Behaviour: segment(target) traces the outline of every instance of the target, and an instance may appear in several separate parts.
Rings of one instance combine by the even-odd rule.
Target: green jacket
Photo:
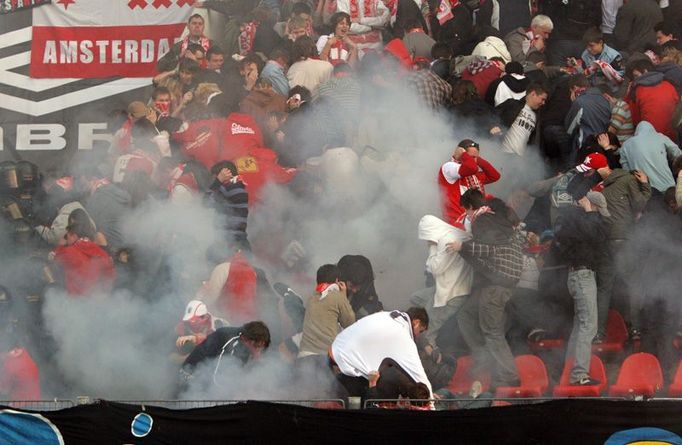
[[[603,182],[604,188],[602,192],[607,202],[608,210],[612,216],[606,220],[610,223],[609,239],[627,239],[631,234],[635,220],[638,214],[643,211],[652,193],[650,183],[640,183],[630,171],[620,169],[616,169]]]

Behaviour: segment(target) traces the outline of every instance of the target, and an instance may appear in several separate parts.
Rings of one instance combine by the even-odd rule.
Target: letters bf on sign
[[[49,123],[38,123],[34,124],[16,124],[16,138],[14,146],[17,151],[53,151],[62,150],[67,147],[67,141],[64,136],[66,133],[66,128],[63,124]],[[110,134],[106,133],[107,123],[78,123],[77,142],[77,148],[80,150],[92,150],[95,141],[99,140],[108,141],[112,140]],[[0,151],[4,150],[4,133],[6,128],[0,127]]]

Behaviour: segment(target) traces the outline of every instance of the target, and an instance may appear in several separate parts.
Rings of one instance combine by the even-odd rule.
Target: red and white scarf
[[[350,15],[353,19],[371,17],[376,17],[376,0],[363,0],[363,13],[362,17],[359,14],[359,0],[350,0]]]
[[[483,206],[476,210],[475,210],[470,219],[471,219],[472,224],[479,216],[486,214],[487,213],[492,214],[496,213],[489,207],[487,206]]]
[[[210,41],[207,37],[203,36],[201,36],[199,40],[198,44],[203,47],[205,51],[209,51],[208,50],[210,46]],[[181,47],[181,54],[185,54],[184,53],[188,48],[190,43],[189,36],[187,36],[182,40]]]
[[[480,61],[473,62],[467,66],[467,70],[469,71],[471,75],[475,75],[482,72],[494,64],[487,60],[482,60]]]
[[[320,299],[321,300],[325,298],[329,293],[340,290],[340,288],[337,283],[321,283],[316,286],[315,291],[321,294]]]
[[[240,28],[241,32],[238,38],[239,49],[240,51],[240,55],[244,56],[252,51],[254,43],[257,30],[259,23],[255,21],[243,23]]]

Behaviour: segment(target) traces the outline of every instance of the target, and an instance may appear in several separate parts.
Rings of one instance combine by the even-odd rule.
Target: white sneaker
[[[482,384],[479,380],[475,380],[472,384],[470,388],[469,395],[470,397],[475,399],[476,398],[483,392],[482,389]]]

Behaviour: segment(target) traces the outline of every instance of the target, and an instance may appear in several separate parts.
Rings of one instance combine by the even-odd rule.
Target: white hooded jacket
[[[470,234],[455,227],[432,215],[426,215],[419,221],[418,232],[419,239],[432,242],[429,247],[429,255],[426,262],[426,269],[433,274],[436,284],[436,290],[434,300],[434,307],[443,307],[453,298],[470,294],[473,277],[473,268],[456,252],[449,252],[446,245],[454,241],[466,241],[472,238]]]
[[[488,36],[481,42],[477,44],[471,55],[484,57],[489,60],[495,57],[499,57],[504,60],[505,64],[511,62],[511,56],[503,40],[494,36]]]

